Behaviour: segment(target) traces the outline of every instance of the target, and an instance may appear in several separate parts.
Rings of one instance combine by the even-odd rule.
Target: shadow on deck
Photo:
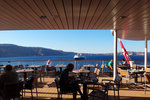
[[[56,86],[54,80],[54,78],[46,77],[44,82],[43,83],[39,83],[38,86],[38,97],[36,96],[35,89],[33,90],[34,100],[58,100],[57,97],[57,91]],[[146,94],[144,94],[144,85],[139,85],[135,87],[134,85],[130,88],[129,89],[123,80],[123,83],[120,89],[120,99],[123,100],[149,100],[150,98],[150,89],[148,89]],[[63,94],[63,100],[72,100],[72,94]],[[26,91],[26,95],[25,95],[23,100],[31,100],[31,96],[30,91]],[[114,94],[112,90],[109,90],[109,100],[114,100]],[[112,79],[112,77],[100,77],[100,81],[102,79]],[[118,100],[117,97],[117,91],[116,94],[116,100]],[[77,97],[78,98],[80,98],[79,94]],[[100,99],[96,99],[94,100],[98,100]]]

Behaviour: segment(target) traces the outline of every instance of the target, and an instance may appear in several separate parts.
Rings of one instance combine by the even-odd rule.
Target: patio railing
[[[100,66],[98,66],[99,68],[102,64],[106,65],[105,64],[107,65],[109,61],[110,60],[51,60],[51,62],[50,66],[56,66],[57,64],[61,65],[60,64],[66,65],[70,63],[73,63],[75,67],[75,69],[79,69],[79,67],[82,67],[84,65],[88,65],[88,64],[96,66],[94,65],[98,64]],[[5,65],[9,64],[14,65],[25,65],[23,66],[28,65],[46,65],[47,60],[18,60],[16,61],[0,61],[0,65]],[[134,64],[140,65],[144,65],[144,61],[142,60],[136,60],[135,59]],[[117,64],[121,63],[121,60],[119,60],[118,59]],[[148,65],[150,65],[150,60],[148,60]],[[105,72],[105,69],[104,70]]]

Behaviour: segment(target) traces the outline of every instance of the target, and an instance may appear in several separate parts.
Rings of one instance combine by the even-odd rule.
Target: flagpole
[[[114,81],[117,74],[117,31],[116,30],[112,31],[114,32],[114,58],[113,62],[114,60],[113,67],[113,79]]]

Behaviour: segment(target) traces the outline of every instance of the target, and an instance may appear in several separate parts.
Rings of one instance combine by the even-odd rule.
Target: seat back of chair
[[[114,82],[116,83],[114,84],[120,85],[122,80],[122,76],[118,74],[117,74]]]
[[[133,64],[133,67],[131,68],[136,69],[136,64]]]
[[[121,74],[121,68],[117,68],[119,74]]]
[[[98,68],[96,74],[98,77],[100,74],[100,70]]]
[[[146,73],[150,73],[150,68],[146,68],[145,71]]]
[[[17,83],[10,83],[4,84],[4,89],[3,96],[5,99],[8,98],[12,98],[19,97],[20,96],[20,92],[23,88],[23,82],[19,82]]]
[[[137,65],[137,66],[140,70],[142,68],[141,65]]]
[[[24,89],[32,89],[33,87],[34,77],[32,75],[25,83]]]
[[[97,72],[97,68],[95,68],[94,71],[95,75]]]
[[[101,66],[101,69],[105,68],[104,67],[103,63]]]
[[[128,70],[121,70],[121,75],[127,77],[129,76],[129,74]]]
[[[150,83],[150,75],[148,74],[144,74],[145,78],[145,81],[148,83]]]

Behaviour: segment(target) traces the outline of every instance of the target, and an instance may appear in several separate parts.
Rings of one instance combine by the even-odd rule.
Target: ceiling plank
[[[116,23],[117,27],[115,28],[118,29],[118,25],[120,27],[119,30],[123,24],[121,23],[126,22],[128,22],[128,18],[129,15],[132,15],[132,17],[134,16],[132,14],[135,12],[135,9],[140,9],[138,8],[143,6],[143,2],[140,1],[142,0],[137,1],[139,0],[135,0],[138,2],[130,2],[126,5],[129,7],[125,7],[120,10],[120,13],[119,13],[114,16],[112,16],[114,17],[110,19],[109,22],[104,23],[108,25],[103,26],[106,28],[108,26],[114,24],[112,23]],[[127,18],[125,19],[121,19],[120,16],[126,16]],[[116,20],[111,20],[114,19]],[[138,6],[135,6],[136,5]]]
[[[70,29],[74,29],[73,24],[73,6],[72,8],[73,4],[73,1],[71,0],[63,0],[64,9],[65,9],[66,16],[68,23],[68,28]]]
[[[99,23],[98,27],[97,25],[97,28],[102,27],[106,24],[108,24],[110,20],[113,21],[115,21],[118,16],[116,18],[115,14],[116,15],[121,11],[119,10],[127,11],[124,9],[129,9],[129,8],[131,4],[130,5],[131,1],[130,3],[131,0],[120,0],[122,1],[118,3],[115,7],[115,9],[114,7],[110,13],[107,14],[109,15],[105,15],[107,16],[100,22],[102,23]],[[113,24],[110,25],[115,25],[113,27],[115,30],[116,26],[114,22]],[[134,0],[136,1],[131,3],[134,3],[138,1],[136,0]],[[122,14],[124,13],[120,14],[120,16],[124,16]],[[110,15],[111,13],[111,17]]]
[[[55,6],[58,13],[58,15],[60,18],[63,25],[64,29],[68,29],[69,28],[68,25],[67,19],[65,14],[64,7],[62,1],[63,0],[53,0]]]
[[[20,26],[21,24],[18,20],[11,16],[8,16],[10,15],[6,12],[7,11],[2,8],[1,7],[0,5],[0,11],[1,15],[0,18],[0,22],[4,22],[2,21],[6,22],[10,23],[10,24],[15,26],[15,25],[19,26],[18,25]]]
[[[144,1],[140,2],[140,5],[137,5],[135,9],[135,7],[131,10],[133,11],[129,13],[131,14],[128,13],[128,15],[126,19],[122,20],[123,21],[117,24],[122,26],[122,27],[126,26],[131,27],[132,25],[135,26],[131,28],[135,29],[139,29],[143,28],[143,26],[141,26],[141,28],[138,27],[136,28],[137,25],[141,25],[146,21],[147,21],[147,18],[149,18],[150,14],[149,15],[150,10],[150,6],[146,4],[150,4],[150,1],[146,2],[142,2]]]
[[[34,22],[28,14],[29,13],[24,12],[24,8],[23,10],[22,6],[18,5],[14,0],[10,0],[9,2],[6,2],[11,8],[18,12],[19,16],[20,14],[21,16],[25,21],[26,19],[26,23],[27,21],[29,26],[30,24],[34,29],[36,26],[34,23]],[[4,0],[4,2],[5,2],[5,1]]]
[[[31,17],[35,25],[37,25],[37,27],[42,28],[44,28],[42,24],[42,22],[39,17],[33,10],[30,6],[30,5],[27,4],[25,0],[15,0],[16,4],[17,2],[19,6],[20,5],[25,12]]]
[[[91,4],[91,0],[82,0],[81,5],[82,3],[81,7],[81,11],[80,16],[78,29],[83,29],[84,26],[83,26],[85,22],[89,9]]]
[[[74,26],[73,24],[74,28],[74,29],[78,29],[79,23],[80,19],[79,21],[80,17],[79,19],[80,13],[81,5],[80,7],[81,3],[82,5],[81,0],[73,0],[73,22]]]
[[[101,1],[98,8],[97,7],[97,12],[96,10],[95,14],[89,24],[87,28],[90,29],[94,29],[92,28],[96,25],[95,24],[99,19],[102,15],[105,10],[109,4],[110,2],[110,0],[101,0]]]
[[[1,11],[0,12],[4,11],[3,12],[5,13],[2,13],[6,15],[4,16],[10,16],[11,17],[15,20],[21,24],[19,25],[25,28],[28,27],[28,29],[30,24],[29,23],[28,25],[29,21],[22,20],[23,18],[21,17],[25,17],[19,14],[19,13],[14,10],[16,9],[14,9],[5,2],[2,0],[0,4],[0,9]],[[30,28],[32,26],[31,24]],[[0,20],[1,20],[1,19],[0,18]],[[24,23],[24,21],[25,21],[25,22]]]
[[[88,29],[88,26],[91,22],[94,17],[93,17],[98,9],[99,6],[101,2],[101,0],[92,0],[91,2],[91,6],[90,7],[86,18],[83,26],[84,26],[83,29]]]
[[[46,3],[42,0],[35,0],[35,2],[38,7],[43,14],[43,16],[46,16],[46,18],[42,20],[47,20],[48,23],[49,21],[49,25],[54,29],[58,29],[59,26],[58,25],[52,15],[47,8],[47,7]]]
[[[52,29],[52,28],[49,24],[48,20],[46,19],[40,19],[40,16],[44,16],[44,15],[38,7],[34,0],[25,0],[23,1],[27,3],[26,4],[30,7],[31,10],[32,8],[32,12],[33,10],[37,17],[38,15],[39,19],[39,20],[41,24],[44,28],[45,29]]]
[[[53,17],[59,28],[59,29],[63,29],[64,28],[61,20],[59,15],[58,14],[58,13],[55,7],[56,7],[54,4],[53,0],[44,0],[45,4],[46,4],[49,11],[49,14],[50,12]]]
[[[94,26],[92,27],[93,29],[97,29],[97,28],[102,21],[103,23],[104,18],[108,16],[109,14],[111,17],[112,10],[122,1],[120,0],[116,2],[114,1],[110,1],[110,2],[104,10],[102,14],[96,22]]]

